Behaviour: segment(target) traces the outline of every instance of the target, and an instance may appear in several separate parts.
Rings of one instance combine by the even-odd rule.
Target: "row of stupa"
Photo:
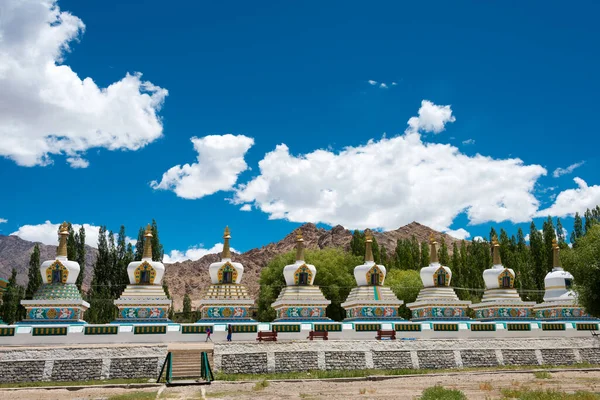
[[[558,244],[553,243],[553,270],[546,275],[544,303],[523,302],[515,289],[515,272],[501,264],[498,240],[493,240],[493,267],[483,272],[486,289],[482,301],[477,304],[460,300],[451,286],[452,273],[449,267],[441,265],[438,259],[437,244],[432,235],[430,239],[430,265],[421,269],[420,275],[423,285],[415,302],[405,305],[412,311],[412,320],[467,320],[467,308],[474,309],[476,320],[511,320],[539,318],[549,320],[588,319],[586,312],[577,305],[575,293],[570,289],[574,277],[560,267]],[[59,243],[56,259],[43,262],[40,268],[43,283],[32,299],[21,302],[27,311],[27,318],[21,323],[84,323],[83,315],[90,305],[83,300],[75,283],[80,270],[78,263],[67,259],[68,224],[64,223],[59,227]],[[172,303],[163,290],[162,284],[165,268],[162,262],[152,261],[151,230],[149,225],[144,234],[143,260],[130,263],[127,268],[130,283],[114,303],[118,309],[117,323],[169,322],[168,310]],[[221,261],[209,265],[210,286],[200,301],[201,323],[256,322],[250,317],[254,302],[241,282],[244,270],[243,265],[232,261],[230,249],[230,231],[226,227]],[[346,321],[401,321],[398,312],[403,301],[398,299],[390,288],[384,285],[387,268],[374,262],[372,247],[373,238],[370,230],[365,230],[366,247],[364,264],[355,267],[354,274],[357,286],[353,288],[342,306],[346,312]],[[298,229],[296,243],[296,261],[283,269],[286,284],[272,306],[276,312],[275,322],[330,321],[326,316],[326,308],[331,303],[314,283],[317,271],[315,266],[305,263],[303,234]]]

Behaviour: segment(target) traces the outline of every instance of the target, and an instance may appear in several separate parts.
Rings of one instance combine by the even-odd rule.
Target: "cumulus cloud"
[[[478,242],[483,242],[484,240],[482,236],[475,236],[473,239],[473,241]]]
[[[471,138],[463,141],[462,142],[463,145],[468,145],[475,144],[475,140]]]
[[[222,252],[223,248],[223,243],[218,243],[208,249],[201,246],[191,247],[185,251],[175,250],[170,251],[170,253],[164,255],[163,260],[164,263],[171,263],[180,262],[188,260],[194,261],[199,259],[208,254],[216,254]],[[229,249],[233,252],[237,252],[235,249],[231,248]]]
[[[368,83],[371,85],[376,85],[379,83],[376,81],[372,80],[368,80]]]
[[[445,233],[453,237],[461,240],[470,237],[470,233],[464,229],[460,228],[456,230],[446,230]]]
[[[576,212],[583,213],[589,208],[595,208],[600,202],[600,185],[588,186],[583,179],[577,177],[573,179],[577,185],[577,188],[564,190],[559,193],[551,206],[538,212],[537,216],[542,217],[550,215],[557,217],[563,217],[574,216]]]
[[[40,1],[32,0],[4,0],[0,6],[0,96],[0,156],[6,157],[23,166],[46,165],[50,164],[54,155],[65,154],[71,167],[84,168],[90,164],[82,157],[89,148],[105,148],[111,150],[136,150],[159,138],[162,134],[162,123],[157,114],[168,91],[141,79],[141,74],[127,74],[124,78],[101,89],[90,76],[82,79],[64,62],[66,53],[71,52],[71,44],[79,38],[86,27],[81,19],[60,9],[53,0]]]
[[[4,223],[8,222],[8,220],[3,218],[0,218],[0,223]]]
[[[387,84],[383,83],[381,83],[379,87],[382,88],[386,89],[388,88]]]
[[[251,211],[252,209],[251,205],[249,204],[245,204],[239,209],[242,211]]]
[[[575,169],[581,166],[586,162],[582,161],[581,161],[568,166],[569,167],[563,168],[559,168],[555,169],[553,173],[553,177],[557,178],[564,175],[572,173]]]
[[[254,143],[254,139],[241,135],[225,134],[227,135],[212,135],[201,138],[190,138],[198,155],[196,163],[174,166],[164,173],[160,182],[153,181],[150,184],[153,189],[172,190],[179,197],[189,199],[196,199],[224,190],[231,190],[236,183],[239,174],[248,169],[243,157]]]
[[[449,106],[438,106],[428,101],[423,101],[418,117],[411,117],[405,135],[377,141],[371,140],[365,145],[346,148],[338,153],[328,150],[316,150],[307,154],[293,155],[285,144],[279,145],[259,162],[260,174],[246,184],[238,186],[233,201],[239,204],[250,204],[268,214],[271,219],[286,219],[293,222],[320,222],[332,225],[340,224],[350,229],[378,228],[395,229],[412,221],[419,221],[438,230],[448,230],[457,214],[465,212],[471,224],[506,221],[528,222],[540,204],[532,193],[536,180],[547,171],[539,165],[526,165],[519,159],[494,159],[480,155],[467,156],[451,145],[422,142],[419,131],[442,131],[447,123],[455,120]]]
[[[24,225],[18,228],[18,230],[10,234],[16,236],[22,239],[34,242],[40,242],[47,245],[58,245],[58,230],[61,223],[53,223],[47,220],[44,224],[30,225]],[[99,231],[101,227],[85,223],[83,225],[86,235],[86,244],[97,249],[98,245]],[[129,237],[126,237],[126,243],[130,243],[135,246],[137,241]],[[72,224],[73,228],[76,232],[81,228],[82,224]]]

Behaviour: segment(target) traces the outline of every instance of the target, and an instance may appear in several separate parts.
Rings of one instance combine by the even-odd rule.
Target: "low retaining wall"
[[[508,365],[570,365],[578,363],[600,364],[600,342],[593,338],[539,338],[537,339],[435,339],[384,341],[318,341],[255,343],[246,342],[216,343],[214,351],[214,369],[226,373],[253,373],[348,369],[429,369],[475,367],[488,367]]]
[[[141,378],[156,378],[167,354],[167,346],[163,344],[148,346],[144,345],[140,346],[129,345],[125,346],[106,346],[23,348],[19,347],[11,348],[0,348],[0,383],[43,381],[80,381],[100,379]]]

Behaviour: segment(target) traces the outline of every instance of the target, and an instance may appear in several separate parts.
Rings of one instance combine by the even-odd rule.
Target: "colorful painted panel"
[[[156,276],[156,272],[152,265],[146,261],[144,261],[135,269],[134,274],[136,284],[148,284],[153,285]],[[142,273],[145,272],[149,274],[148,283],[142,283],[141,281]]]
[[[506,327],[508,331],[531,331],[531,325],[528,323],[508,323],[507,322]]]
[[[152,307],[126,307],[119,310],[119,317],[122,319],[163,319],[167,318],[168,308]]]
[[[390,318],[398,316],[398,309],[395,307],[369,306],[364,306],[362,307],[354,307],[346,310],[347,318]]]
[[[433,327],[434,331],[458,331],[459,329],[458,324],[439,324],[435,323],[437,324],[433,324]]]
[[[214,325],[182,325],[181,330],[182,334],[205,334],[207,330],[207,328],[211,327],[211,331],[214,331],[213,326]]]
[[[481,324],[471,324],[470,327],[471,331],[496,331],[496,324],[492,323],[483,323]]]
[[[542,330],[547,331],[562,331],[566,329],[565,324],[563,323],[542,323],[541,326]]]
[[[53,283],[53,273],[60,273],[60,282],[64,284],[67,282],[69,271],[60,261],[56,260],[46,269],[46,283],[50,284]]]
[[[67,335],[67,327],[54,327],[50,328],[38,327],[34,327],[32,330],[32,335],[35,336],[48,336]]]
[[[475,314],[477,319],[490,319],[495,318],[499,319],[506,318],[532,318],[532,313],[530,308],[518,307],[500,307],[498,308],[486,308],[476,309]]]
[[[255,325],[247,325],[234,324],[232,327],[233,333],[255,333],[258,331],[258,327],[255,323]]]
[[[412,309],[412,318],[415,319],[438,318],[442,318],[446,319],[453,318],[466,318],[466,307],[423,307],[425,308]]]
[[[342,325],[340,324],[314,324],[313,326],[313,330],[319,332],[330,331],[337,332],[342,331]]]
[[[367,284],[372,285],[372,281],[374,278],[377,282],[376,284],[380,286],[383,285],[384,279],[384,275],[380,268],[376,265],[374,265],[366,274],[366,280]],[[375,275],[375,278],[372,277]]]
[[[272,325],[272,330],[276,332],[300,332],[301,330],[301,325],[299,324],[284,324],[280,325]]]
[[[84,328],[84,334],[87,335],[113,335],[118,334],[118,326],[87,326],[85,327]]]
[[[325,318],[325,308],[321,307],[300,307],[293,306],[289,307],[283,307],[278,310],[278,319],[291,318],[304,318],[308,319],[313,318]]]
[[[14,336],[15,332],[15,328],[4,328],[0,327],[0,336]]]
[[[80,316],[80,308],[64,307],[57,308],[49,307],[51,308],[43,307],[36,307],[28,310],[28,319],[33,320],[63,320],[67,321],[72,320],[78,320]]]
[[[144,326],[135,326],[134,329],[134,334],[164,334],[166,333],[167,327],[163,325],[148,325]]]
[[[308,275],[306,280],[307,284],[311,284],[313,277],[311,270],[305,265],[302,265],[295,271],[294,276],[294,283],[295,285],[299,285],[300,281],[300,274],[304,273]]]
[[[449,272],[444,269],[445,268],[441,267],[433,274],[434,285],[437,287],[441,287],[443,286],[448,287],[450,284],[450,276]]]
[[[238,273],[231,263],[227,262],[221,266],[218,271],[218,280],[219,284],[228,283],[233,283],[237,282]],[[231,282],[224,282],[224,278],[226,272],[231,274]]]
[[[354,330],[357,331],[376,331],[381,329],[381,324],[362,324],[358,323],[360,324],[354,324]]]
[[[554,307],[556,308],[540,309],[536,310],[536,318],[543,319],[559,319],[582,318],[589,318],[589,314],[586,313],[582,308],[576,307]]]
[[[502,273],[501,272],[498,276],[498,287],[501,288],[514,288],[514,282],[515,278],[513,274],[507,269],[505,268]]]
[[[420,333],[421,329],[422,331],[421,324],[412,324],[405,323],[401,324],[395,324],[394,329],[397,331],[419,331]]]
[[[587,330],[594,331],[599,330],[599,324],[595,323],[578,323],[576,324],[576,328],[579,332],[579,330]]]
[[[225,307],[207,307],[203,309],[203,318],[208,319],[243,319],[249,318],[249,312],[247,307],[231,306]]]

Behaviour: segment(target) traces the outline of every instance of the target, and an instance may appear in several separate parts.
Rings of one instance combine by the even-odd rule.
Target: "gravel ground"
[[[551,373],[550,379],[538,379],[531,373],[488,373],[434,376],[402,377],[380,381],[358,381],[348,382],[316,381],[270,382],[268,387],[256,390],[254,383],[216,382],[208,386],[191,386],[164,388],[159,398],[172,399],[270,399],[274,400],[285,399],[414,399],[426,388],[436,385],[462,390],[469,399],[502,399],[500,388],[554,389],[569,392],[583,390],[600,393],[600,371],[570,371]],[[30,399],[106,399],[116,395],[124,395],[139,392],[156,393],[157,388],[135,389],[89,387],[77,390],[51,390],[35,389],[14,391],[0,390],[0,398],[13,400]]]

